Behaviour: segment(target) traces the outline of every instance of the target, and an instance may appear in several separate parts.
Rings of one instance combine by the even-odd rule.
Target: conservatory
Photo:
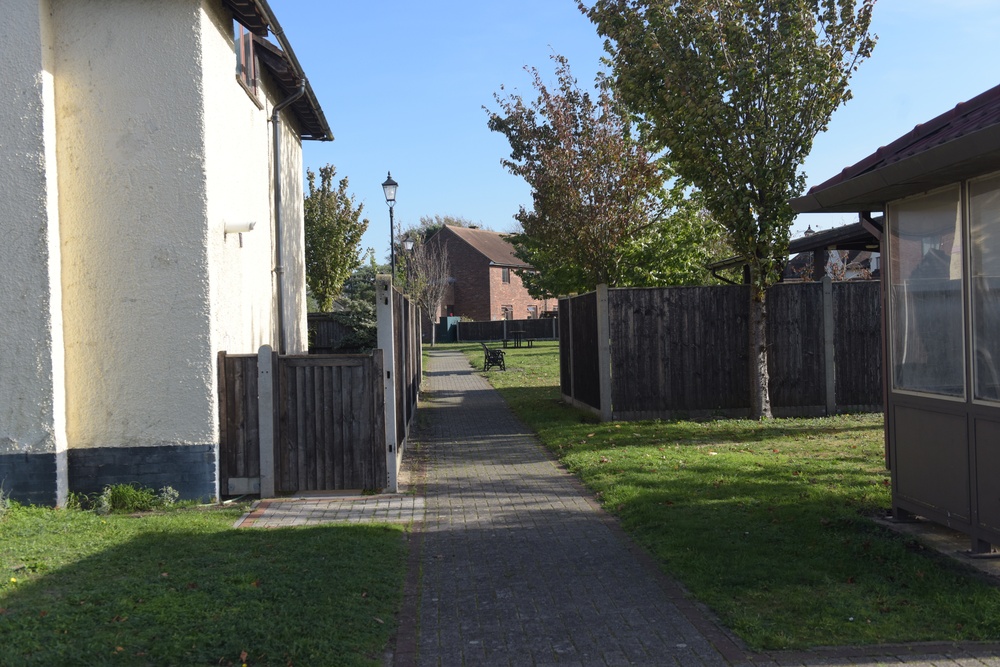
[[[1000,544],[1000,85],[923,124],[791,202],[798,212],[858,212],[860,221],[882,238],[883,366],[887,466],[891,469],[893,514],[900,520],[918,516],[967,533],[973,554],[987,554]],[[871,217],[874,212],[884,213],[884,225]]]

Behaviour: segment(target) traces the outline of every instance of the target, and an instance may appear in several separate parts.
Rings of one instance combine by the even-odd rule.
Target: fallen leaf
[[[381,619],[377,617],[373,617],[375,621],[379,623],[380,624],[384,624],[384,621]]]
[[[47,610],[43,610],[39,612],[39,617],[44,617],[48,615],[48,611]]]
[[[259,579],[255,579],[252,583],[251,585],[257,588],[259,588],[261,584],[260,580]]]
[[[240,661],[245,663],[248,657],[248,652],[244,650],[245,651],[241,651],[240,657]]]

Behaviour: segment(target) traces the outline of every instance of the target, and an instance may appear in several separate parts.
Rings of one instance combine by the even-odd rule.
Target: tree
[[[449,284],[450,272],[447,249],[444,244],[432,241],[426,242],[418,236],[414,240],[413,250],[406,258],[405,265],[406,291],[425,314],[431,324],[431,346],[435,344],[435,322]]]
[[[616,90],[623,102],[637,115],[644,138],[657,148],[668,150],[672,166],[704,193],[706,209],[727,231],[734,250],[747,261],[750,271],[750,340],[752,413],[758,417],[770,417],[766,341],[766,289],[777,280],[786,257],[790,225],[795,217],[788,201],[803,192],[806,177],[798,171],[817,133],[825,129],[834,110],[850,98],[848,81],[860,62],[869,56],[876,40],[868,32],[874,0],[698,0],[598,0],[590,9],[580,0],[577,5],[596,25],[612,58]]]
[[[529,104],[518,95],[494,96],[501,110],[489,113],[488,128],[504,135],[511,145],[511,156],[501,162],[513,174],[523,177],[532,189],[533,210],[522,207],[515,217],[523,229],[510,237],[517,256],[534,267],[535,272],[519,272],[530,292],[538,298],[588,290],[601,283],[617,286],[696,282],[705,274],[692,259],[704,246],[697,242],[687,245],[670,242],[674,230],[683,227],[694,231],[694,239],[711,234],[711,221],[702,215],[698,204],[684,196],[687,188],[679,181],[666,191],[663,184],[673,175],[668,166],[633,138],[631,123],[621,111],[606,78],[598,74],[595,95],[580,89],[564,56],[555,56],[558,91],[549,91],[536,68],[528,69],[539,97]]]
[[[329,164],[319,169],[320,182],[317,188],[315,172],[307,169],[308,193],[304,199],[306,275],[307,286],[322,312],[331,310],[334,298],[338,296],[345,281],[360,264],[359,247],[362,236],[368,227],[370,221],[361,218],[363,204],[355,205],[353,196],[348,194],[348,178],[341,179],[336,190],[332,188],[337,169]]]
[[[376,265],[374,249],[368,249],[364,259],[345,281],[338,302],[344,307],[340,311],[333,313],[332,317],[349,328],[353,333],[341,343],[341,351],[367,353],[377,347],[376,276],[380,273],[387,273],[390,268],[386,265]]]
[[[462,216],[438,215],[432,216],[421,216],[417,227],[410,229],[408,233],[418,235],[426,241],[444,226],[487,229],[484,225],[472,221]]]

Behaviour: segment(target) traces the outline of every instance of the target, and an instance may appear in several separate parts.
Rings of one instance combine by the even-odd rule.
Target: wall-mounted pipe
[[[284,316],[283,281],[283,249],[282,238],[283,234],[282,215],[281,129],[280,112],[305,94],[305,81],[302,80],[297,91],[274,107],[271,119],[272,125],[274,149],[273,166],[274,178],[275,262],[274,273],[276,277],[276,295],[278,338],[278,354],[286,354],[286,341]]]

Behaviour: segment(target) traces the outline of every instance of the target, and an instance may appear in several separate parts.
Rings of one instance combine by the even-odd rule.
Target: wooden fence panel
[[[616,415],[628,419],[653,418],[674,414],[699,415],[712,412],[746,408],[747,358],[746,346],[747,312],[745,290],[716,287],[687,287],[664,289],[617,289],[609,291],[613,409]]]
[[[883,398],[882,388],[881,309],[881,286],[879,281],[833,283],[834,303],[836,386],[836,402],[842,411],[860,411],[881,410]]]
[[[341,350],[345,343],[355,335],[352,328],[334,319],[330,313],[308,313],[309,352],[313,354],[332,354]]]
[[[220,431],[220,488],[222,494],[233,495],[253,492],[252,479],[259,478],[260,470],[257,387],[257,355],[227,355],[224,351],[218,354]]]
[[[560,315],[558,319],[559,333],[559,347],[560,381],[561,393],[565,395],[572,395],[572,372],[571,363],[573,347],[570,328],[571,320],[571,298],[560,298],[558,304]]]
[[[572,298],[572,316],[570,326],[574,349],[571,363],[572,367],[572,395],[576,400],[599,410],[601,406],[599,366],[598,360],[597,317],[597,293],[593,292]]]
[[[767,293],[770,393],[772,408],[781,408],[784,416],[816,414],[821,416],[826,410],[826,365],[824,327],[824,295],[822,282],[774,285]]]
[[[384,404],[377,395],[381,389],[381,365],[376,363],[373,355],[312,355],[280,357],[278,363],[278,426],[276,487],[280,494],[316,490],[383,488],[387,482],[384,429],[378,429]]]
[[[613,419],[641,419],[747,415],[750,409],[748,332],[749,294],[744,286],[611,289],[607,295]],[[768,326],[771,408],[781,416],[825,414],[829,408],[840,412],[881,410],[880,331],[881,306],[878,282],[835,283],[827,295],[822,282],[773,286],[768,295]],[[591,363],[596,360],[596,317],[582,297],[561,300],[560,379],[563,393],[597,408],[600,392]],[[834,341],[826,342],[828,317],[832,317]],[[828,383],[828,368],[834,369],[834,378]],[[833,349],[833,363],[826,355]]]

